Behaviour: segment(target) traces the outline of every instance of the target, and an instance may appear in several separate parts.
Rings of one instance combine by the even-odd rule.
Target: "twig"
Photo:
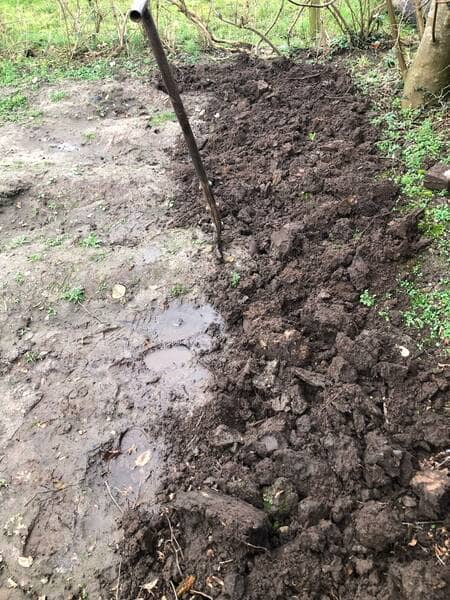
[[[252,544],[248,542],[243,542],[244,544],[245,545],[251,548],[259,550],[262,550],[268,553],[269,551],[268,549],[262,546]]]
[[[116,600],[119,600],[120,586],[121,569],[122,563],[122,558],[119,563],[118,577],[117,581],[116,592],[115,596]]]
[[[123,509],[117,502],[113,496],[109,485],[107,481],[105,481],[105,485],[111,499],[122,515],[124,513]]]
[[[296,6],[308,8],[319,8],[317,9],[329,7],[334,4],[337,0],[330,0],[327,2],[323,4],[315,4],[303,3],[292,0],[288,0],[290,3],[295,5]]]
[[[174,585],[171,580],[170,583],[170,584],[175,597],[175,600],[178,600],[178,596]]]
[[[97,316],[92,313],[80,302],[79,301],[79,306],[88,314],[93,318],[103,325],[109,325],[109,323],[107,323],[98,318]]]
[[[213,598],[205,593],[202,592],[194,589],[192,589],[188,592],[191,594],[200,596],[208,599],[209,600],[213,600]]]
[[[245,25],[241,19],[241,23],[237,23],[226,19],[218,12],[216,12],[217,18],[224,23],[230,25],[239,29],[243,29],[251,32],[258,36],[280,57],[282,57],[281,53],[271,41],[263,33],[248,25]]]
[[[180,577],[183,577],[183,575],[179,562],[178,556],[178,552],[180,552],[182,558],[184,558],[183,553],[174,535],[172,526],[169,518],[167,514],[165,514],[168,523],[171,536],[171,537],[170,541],[175,554],[175,558],[178,571],[180,575]]]
[[[289,77],[286,79],[293,81],[300,81],[318,77],[322,74],[320,73],[314,73],[309,75],[301,77]]]
[[[267,37],[274,27],[278,21],[284,7],[285,0],[281,0],[280,6],[278,12],[275,17],[273,21],[266,31],[265,31],[264,35],[267,39]],[[258,53],[262,38],[260,38],[260,40],[256,46],[256,53]]]

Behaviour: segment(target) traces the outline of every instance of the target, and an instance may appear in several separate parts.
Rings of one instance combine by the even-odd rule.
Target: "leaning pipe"
[[[151,12],[148,7],[148,0],[135,0],[129,12],[130,19],[135,22],[141,22],[150,44],[178,120],[182,129],[187,146],[201,185],[205,199],[210,210],[216,233],[216,243],[220,258],[222,257],[221,221],[219,213],[205,169],[181,98],[163,47],[154,21]]]

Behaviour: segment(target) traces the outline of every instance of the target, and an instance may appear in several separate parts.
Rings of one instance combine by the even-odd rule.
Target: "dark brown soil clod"
[[[202,150],[224,221],[224,242],[235,260],[219,267],[207,285],[207,296],[222,315],[227,327],[227,342],[207,360],[215,376],[214,403],[200,409],[191,422],[171,422],[168,434],[183,467],[170,477],[164,490],[175,495],[171,505],[175,534],[184,554],[179,559],[184,575],[196,575],[196,588],[219,600],[444,599],[450,595],[448,568],[437,560],[435,531],[416,523],[433,518],[449,521],[447,472],[431,461],[434,474],[422,471],[422,463],[450,446],[449,419],[440,409],[448,392],[448,376],[430,353],[420,356],[402,326],[389,324],[358,300],[362,291],[369,288],[378,295],[396,286],[397,273],[422,245],[417,228],[418,214],[403,216],[392,212],[398,196],[398,187],[383,178],[384,163],[377,154],[368,100],[359,96],[346,72],[327,65],[292,64],[288,61],[256,62],[243,56],[230,64],[184,69],[177,74],[185,91],[201,90],[211,93],[203,134],[207,138]],[[184,191],[176,199],[177,222],[209,227],[189,162],[179,172]],[[179,583],[172,552],[159,558],[138,554],[141,574],[160,576],[159,590],[170,595],[169,579]],[[427,485],[435,478],[440,490],[431,493]],[[129,586],[131,599],[143,579]],[[240,273],[237,286],[230,283],[233,271]],[[401,354],[399,345],[409,347],[408,358]],[[167,526],[161,526],[159,536],[167,538]]]

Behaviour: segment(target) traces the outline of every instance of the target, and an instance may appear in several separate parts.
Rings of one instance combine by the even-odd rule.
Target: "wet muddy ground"
[[[69,98],[56,108],[48,102],[49,90],[42,90],[35,103],[44,110],[43,124],[27,129],[10,125],[0,130],[4,169],[2,184],[10,188],[2,209],[2,323],[1,358],[3,399],[0,517],[3,521],[1,582],[4,598],[209,598],[225,600],[445,599],[449,597],[449,451],[448,358],[434,350],[419,351],[413,336],[403,328],[394,288],[426,245],[417,228],[418,214],[397,211],[399,190],[382,175],[388,165],[377,155],[369,102],[356,92],[348,75],[337,67],[285,62],[255,63],[244,57],[225,65],[183,69],[179,73],[225,225],[225,263],[216,265],[210,248],[210,224],[174,123],[165,123],[158,132],[146,126],[152,112],[167,110],[167,96],[142,81],[68,86]],[[378,295],[392,293],[390,323],[358,300],[366,288]],[[74,288],[83,287],[86,299],[81,305],[67,300]]]
[[[33,98],[34,107],[43,113],[39,123],[10,124],[0,128],[0,227],[1,231],[0,354],[2,413],[0,419],[0,510],[1,598],[114,598],[120,557],[116,547],[122,538],[119,521],[125,509],[141,504],[158,508],[157,491],[168,464],[169,451],[161,427],[162,419],[179,413],[185,419],[209,400],[208,383],[210,375],[199,359],[216,348],[224,326],[218,312],[202,301],[201,273],[207,273],[212,264],[210,239],[197,228],[168,228],[165,213],[174,196],[173,160],[169,156],[179,134],[165,96],[147,82],[121,81],[43,87]],[[204,102],[198,94],[188,101],[194,121]],[[160,114],[168,116],[157,128],[148,123]],[[59,103],[51,100],[55,91],[65,93]]]

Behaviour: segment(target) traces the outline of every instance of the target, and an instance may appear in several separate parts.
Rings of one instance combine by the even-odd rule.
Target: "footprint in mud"
[[[144,363],[150,372],[155,394],[160,400],[180,401],[187,400],[198,404],[203,402],[202,394],[205,390],[209,375],[208,370],[198,363],[198,357],[212,351],[216,342],[214,335],[222,329],[222,322],[219,316],[210,305],[198,306],[188,303],[174,303],[166,310],[157,310],[148,315],[136,317],[132,320],[121,322],[137,333],[144,334],[153,347],[144,355]]]
[[[147,315],[121,322],[132,331],[145,336],[153,344],[144,356],[144,363],[150,375],[144,379],[151,384],[151,391],[134,404],[139,406],[143,416],[152,413],[154,423],[162,422],[167,410],[182,410],[185,414],[208,400],[207,387],[209,380],[209,371],[199,363],[199,356],[211,351],[217,342],[217,334],[223,326],[221,319],[211,306],[196,306],[192,304],[176,302],[167,309],[154,311]],[[159,435],[151,440],[145,431],[139,427],[140,422],[134,422],[132,426],[123,434],[118,448],[105,458],[108,464],[108,472],[107,481],[113,494],[132,504],[138,501],[152,501],[164,466],[163,452],[165,444]]]
[[[109,472],[107,480],[110,487],[117,494],[132,503],[137,502],[139,498],[145,498],[156,489],[161,468],[161,441],[157,445],[151,441],[143,430],[134,427],[127,430],[122,437],[117,454],[109,459]]]

